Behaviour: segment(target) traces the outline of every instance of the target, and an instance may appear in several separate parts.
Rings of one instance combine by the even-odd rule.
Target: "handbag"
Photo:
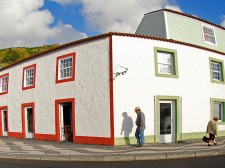
[[[207,144],[209,142],[209,138],[205,136],[203,136],[202,141],[206,142]]]

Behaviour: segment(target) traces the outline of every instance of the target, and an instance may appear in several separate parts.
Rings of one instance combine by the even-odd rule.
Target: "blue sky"
[[[79,39],[104,33],[111,31],[119,32],[134,33],[144,14],[150,12],[164,8],[168,8],[196,16],[214,23],[225,27],[225,0],[143,0],[128,0],[124,1],[118,0],[21,0],[0,0],[0,21],[3,26],[0,27],[0,48],[15,47],[19,47],[23,46],[28,47],[39,46],[47,44],[56,43],[62,44]]]

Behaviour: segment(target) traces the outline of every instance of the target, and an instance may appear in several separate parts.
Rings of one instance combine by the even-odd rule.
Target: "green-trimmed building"
[[[136,34],[159,37],[169,39],[181,41],[200,46],[220,51],[225,53],[225,28],[208,21],[202,19],[195,16],[190,15],[172,10],[168,9],[164,9],[156,11],[145,14],[141,22],[136,31]]]

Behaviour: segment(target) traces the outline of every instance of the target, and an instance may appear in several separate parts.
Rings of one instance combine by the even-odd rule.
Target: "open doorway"
[[[61,125],[60,137],[61,141],[67,141],[72,142],[73,140],[72,127],[73,129],[72,122],[72,103],[70,102],[64,102],[66,103],[62,103],[58,104],[60,105],[60,127]]]
[[[22,104],[22,126],[23,138],[34,138],[35,130],[35,114],[34,107],[35,107],[33,102],[29,103],[26,103]]]
[[[26,134],[26,138],[34,138],[34,134],[33,123],[33,107],[31,106],[29,107],[25,107],[25,122]]]
[[[56,133],[57,141],[65,141],[74,142],[75,130],[75,99],[73,98],[70,98],[66,99],[61,99],[55,100],[55,113],[56,129]]]
[[[8,136],[8,124],[7,115],[7,111],[8,110],[5,109],[1,110],[2,115],[1,113],[2,119],[2,135],[4,136]]]

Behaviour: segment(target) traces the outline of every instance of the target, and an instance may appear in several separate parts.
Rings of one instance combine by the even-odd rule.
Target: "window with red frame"
[[[57,57],[56,74],[56,83],[59,83],[73,81],[75,80],[75,53],[71,53],[69,54],[68,54]]]
[[[28,89],[35,88],[36,71],[36,64],[34,64],[29,66],[28,66],[24,68],[23,69],[23,84],[22,89],[24,90]]]
[[[9,76],[8,72],[7,74],[1,75],[0,78],[0,95],[5,94],[9,93],[8,92],[8,77],[9,79],[8,75]]]

